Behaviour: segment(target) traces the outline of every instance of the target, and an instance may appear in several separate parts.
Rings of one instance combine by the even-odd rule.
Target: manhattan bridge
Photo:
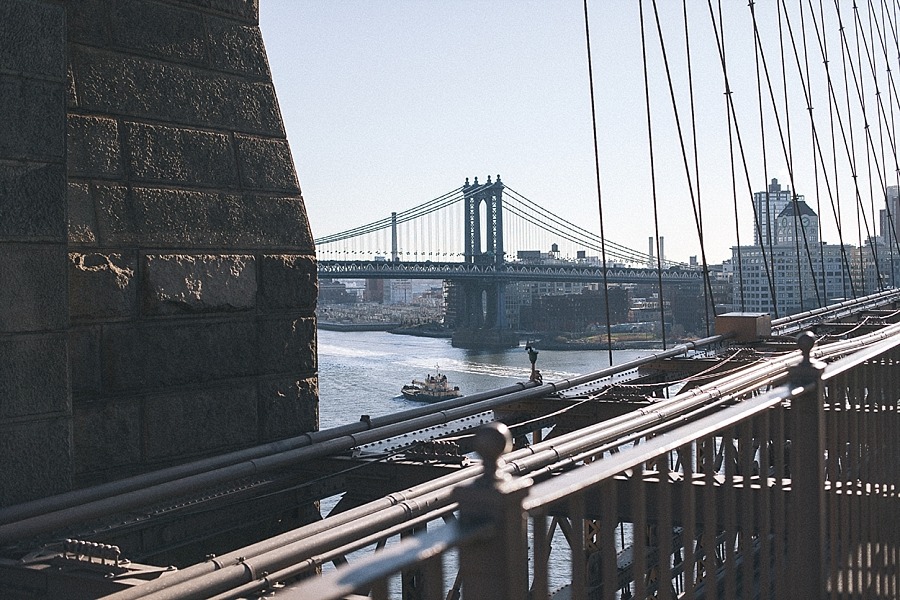
[[[742,5],[741,29],[751,42],[739,53],[714,1],[691,3],[693,18],[660,19],[658,2],[643,0],[636,36],[641,38],[646,82],[648,48],[657,54],[679,144],[673,154],[682,163],[696,225],[701,259],[697,269],[665,261],[658,240],[652,257],[611,241],[601,231],[598,235],[552,214],[495,178],[471,182],[426,203],[349,231],[317,239],[322,277],[443,278],[457,280],[475,307],[473,327],[502,326],[500,306],[505,282],[546,278],[601,283],[699,281],[708,289],[699,173],[692,150],[693,93],[676,95],[673,79],[692,82],[692,69],[672,69],[676,53],[689,66],[693,43],[706,38],[721,87],[702,91],[719,101],[730,153],[719,161],[755,232],[773,229],[751,198],[768,183],[772,162],[786,165],[794,192],[803,153],[816,213],[837,239],[830,264],[822,244],[794,220],[805,216],[794,193],[783,239],[763,235],[734,271],[735,284],[772,298],[789,285],[803,284],[805,310],[787,315],[740,310],[713,315],[710,335],[615,364],[555,382],[539,378],[540,357],[527,381],[391,414],[352,416],[344,425],[0,509],[0,588],[8,598],[224,599],[523,599],[900,598],[900,290],[893,279],[898,227],[889,189],[900,184],[900,93],[893,75],[900,70],[900,7],[895,1],[780,1]],[[601,264],[537,265],[519,258],[519,250],[547,249],[551,243],[599,254]],[[237,545],[226,545],[221,535],[247,521],[275,515],[283,526]],[[820,270],[847,281],[842,298],[824,296],[815,278]],[[269,498],[272,515],[250,515],[240,510],[250,498]],[[647,111],[651,155],[654,140],[648,93],[626,109]],[[585,3],[588,74],[593,84],[588,11]],[[737,78],[751,82],[749,98],[738,97]],[[320,515],[321,500],[338,498],[331,509]]]
[[[505,288],[508,283],[520,281],[573,282],[585,284],[666,283],[700,282],[703,274],[699,269],[639,252],[605,239],[551,212],[505,185],[498,176],[480,185],[477,179],[425,203],[375,222],[316,240],[319,276],[332,278],[443,279],[453,282],[459,318],[455,324],[458,328],[493,330],[505,328]],[[606,268],[598,261],[601,254],[609,258]],[[572,260],[559,260],[564,255]],[[540,248],[551,250],[542,254]]]

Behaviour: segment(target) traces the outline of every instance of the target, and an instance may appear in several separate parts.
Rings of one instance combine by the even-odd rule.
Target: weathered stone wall
[[[60,431],[42,425],[42,435],[62,437],[68,444],[53,443],[57,453],[72,457],[71,480],[76,486],[296,434],[317,428],[316,350],[314,313],[316,290],[313,245],[262,42],[256,0],[83,0],[61,3],[5,0],[0,9],[0,64],[21,54],[21,72],[0,71],[1,95],[14,88],[27,128],[18,147],[7,149],[6,135],[0,136],[0,212],[33,211],[10,223],[0,217],[0,275],[24,280],[13,293],[0,281],[0,292],[20,315],[10,324],[0,315],[0,345],[27,362],[27,350],[41,354],[39,364],[58,356],[53,377],[28,377],[22,387],[41,401],[25,401],[22,391],[0,399],[0,427],[26,429],[34,423],[59,423]],[[37,63],[2,27],[21,32],[24,15],[41,11],[51,14],[57,25],[41,16],[24,35],[46,55],[56,46],[52,59]],[[60,466],[43,477],[54,484],[0,498],[2,504],[68,487]],[[4,187],[17,186],[41,199],[14,201]],[[0,429],[0,459],[15,466],[14,455]],[[34,390],[31,381],[37,379],[54,394]],[[30,364],[16,373],[25,373],[47,369]],[[46,462],[57,465],[57,458],[45,449]],[[0,114],[0,134],[8,127]],[[8,377],[0,366],[0,385]],[[33,414],[23,418],[24,404]]]
[[[65,10],[55,3],[20,0],[0,1],[0,505],[63,491],[71,486],[72,460],[71,407],[66,360],[66,336],[69,322],[66,259],[66,184],[65,173],[66,83]]]

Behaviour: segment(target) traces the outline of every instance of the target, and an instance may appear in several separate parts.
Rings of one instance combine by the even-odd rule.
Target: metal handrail
[[[437,558],[451,550],[473,543],[490,539],[497,532],[493,523],[467,524],[452,522],[440,528],[410,537],[397,544],[354,562],[352,569],[337,569],[314,579],[307,580],[278,592],[279,599],[290,600],[341,600],[352,594],[366,591],[376,583],[430,560]]]

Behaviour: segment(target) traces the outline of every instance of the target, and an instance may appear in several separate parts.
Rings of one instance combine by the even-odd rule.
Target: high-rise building
[[[896,248],[897,240],[900,239],[900,188],[897,186],[888,186],[885,191],[885,196],[886,208],[880,210],[880,233],[883,243],[891,247]]]
[[[782,188],[777,179],[772,178],[767,191],[754,193],[753,200],[755,217],[759,222],[754,225],[754,244],[769,246],[777,243],[775,230],[776,226],[776,220],[781,213],[791,202],[793,196],[789,188]],[[802,202],[803,196],[797,195],[797,200]]]

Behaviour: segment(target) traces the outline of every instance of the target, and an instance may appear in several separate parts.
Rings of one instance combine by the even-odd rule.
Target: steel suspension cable
[[[600,247],[590,240],[586,240],[579,236],[560,229],[550,231],[561,238],[574,243],[583,245],[586,249],[601,251]],[[530,223],[536,227],[539,231],[548,231],[542,222],[535,220],[535,217],[525,212],[520,208],[513,204],[507,204],[505,208],[512,214],[520,218],[522,221]],[[608,255],[625,261],[629,261],[631,257],[612,251],[608,251]]]
[[[716,17],[712,5],[712,0],[707,0],[708,9],[719,55],[723,76],[725,81],[727,105],[734,127],[735,136],[738,146],[744,177],[750,197],[754,218],[758,227],[759,221],[759,216],[753,197],[753,189],[742,138],[733,99],[733,93],[730,85],[726,60],[725,60],[723,35],[720,35],[719,26],[716,21]],[[770,291],[775,289],[772,271],[769,267],[765,245],[761,243],[760,248],[762,260]],[[778,308],[776,296],[772,295],[773,311],[778,319]],[[722,21],[720,12],[720,21]]]
[[[407,221],[427,213],[438,210],[462,200],[463,196],[457,195],[462,191],[461,187],[412,208],[397,213],[398,223]],[[393,219],[389,216],[370,223],[337,233],[324,236],[314,241],[316,245],[337,241],[382,229],[391,225]]]
[[[712,292],[708,264],[705,251],[705,241],[703,233],[703,222],[698,151],[698,143],[693,78],[688,21],[687,0],[683,0],[682,4],[685,38],[685,53],[687,64],[687,69],[690,105],[691,126],[694,168],[694,179],[696,187],[697,207],[698,236],[701,249],[702,266],[704,279],[706,283],[704,290],[704,309],[706,329],[706,336],[710,335],[711,331],[710,314],[710,307],[715,317],[715,300]]]
[[[695,196],[694,185],[691,174],[688,156],[686,151],[680,116],[678,109],[663,33],[658,11],[657,0],[652,0],[657,31],[674,114],[685,174],[691,198],[691,204],[701,250],[704,280],[704,296],[705,302],[707,335],[709,331],[709,313],[707,301],[713,296],[709,278],[706,258],[702,224],[699,206],[699,197]],[[684,11],[686,40],[688,37],[686,5]],[[691,98],[691,112],[693,121],[693,98]],[[690,48],[689,43],[686,41],[688,56]],[[694,138],[695,146],[695,160],[696,158],[696,134]],[[696,181],[699,189],[699,176]]]
[[[753,22],[754,34],[757,41],[758,59],[762,65],[775,121],[782,150],[787,167],[792,194],[791,199],[794,215],[794,242],[797,266],[800,307],[804,311],[801,259],[799,242],[802,236],[806,256],[811,273],[815,272],[805,227],[801,226],[799,205],[796,182],[794,174],[790,130],[789,110],[787,104],[787,85],[785,69],[782,59],[782,72],[785,101],[785,122],[787,134],[782,126],[782,122],[775,95],[765,53],[759,33],[755,10],[751,5],[751,14]],[[783,40],[781,24],[781,6],[779,3],[779,26],[780,44],[783,55]],[[819,307],[823,305],[817,284],[814,286]],[[769,213],[767,207],[767,216],[772,217]],[[767,190],[767,200],[770,195]]]
[[[771,193],[769,189],[768,163],[767,159],[765,123],[762,96],[762,86],[760,72],[760,40],[758,34],[755,16],[755,0],[750,0],[748,4],[752,19],[754,38],[754,54],[756,77],[757,102],[759,118],[761,153],[764,185],[765,185],[765,221],[758,223],[760,230],[760,246],[768,245],[769,253],[770,269],[775,272],[773,243],[773,217],[771,203]],[[773,286],[770,290],[770,296],[774,308],[777,306],[776,301],[777,291]],[[765,239],[762,235],[761,228],[765,224]],[[777,307],[775,311],[777,318]]]
[[[900,256],[900,242],[897,235],[897,227],[887,194],[887,187],[885,187],[885,204],[889,230],[888,245],[890,253],[891,275],[892,286],[897,287],[896,272],[894,265],[894,250],[896,245],[898,256]],[[889,96],[890,116],[890,134],[891,155],[894,159],[894,180],[900,194],[900,164],[898,164],[897,159],[895,105],[899,104],[896,94]],[[900,42],[895,25],[895,21],[888,12],[884,17],[891,28],[894,43],[898,56],[898,63],[900,63]],[[890,88],[894,90],[893,75],[888,56],[887,45],[882,37],[882,45]],[[885,1],[882,1],[882,11],[884,15]],[[897,12],[897,4],[895,3],[893,12]]]
[[[639,5],[641,32],[642,62],[643,70],[649,154],[654,224],[654,235],[656,243],[656,252],[659,301],[663,350],[666,350],[666,336],[664,303],[664,293],[662,285],[662,265],[660,253],[656,180],[650,97],[644,12],[643,7],[644,1],[640,0]]]
[[[724,83],[725,89],[725,95],[726,121],[728,130],[729,152],[734,221],[737,253],[737,265],[732,264],[733,277],[737,276],[739,288],[741,311],[746,311],[746,307],[743,276],[742,248],[740,241],[740,233],[738,209],[737,188],[735,165],[733,130],[731,112],[729,108],[729,99],[732,93],[726,76]],[[725,53],[724,38],[724,21],[722,17],[722,11],[721,0],[718,0],[718,7],[719,19],[723,29],[723,34],[719,51],[724,62]]]
[[[820,162],[838,234],[841,257],[844,271],[848,274],[847,278],[842,276],[841,281],[843,291],[846,297],[846,281],[849,277],[852,292],[855,297],[855,288],[853,283],[849,261],[847,258],[839,207],[839,190],[837,178],[837,155],[835,143],[834,124],[834,116],[836,101],[829,66],[827,48],[824,37],[824,32],[820,32],[814,9],[809,1],[811,17],[816,33],[816,37],[824,63],[828,89],[829,115],[831,128],[833,165],[835,177],[835,186],[833,191],[829,177],[824,155],[811,109],[809,111],[810,122],[813,135],[813,145]],[[804,77],[790,19],[786,16],[786,21],[791,38],[793,51],[798,71],[801,75],[800,81],[807,99],[807,105],[812,107],[810,84]],[[824,279],[824,255],[822,254],[823,275]],[[820,11],[824,13],[820,1]]]
[[[819,174],[819,163],[816,159],[816,138],[811,91],[807,90],[806,82],[810,81],[810,72],[805,13],[803,2],[799,3],[801,26],[801,36],[803,47],[803,67],[801,67],[794,37],[789,13],[783,0],[780,3],[784,10],[785,18],[791,38],[791,44],[795,55],[799,78],[803,87],[807,108],[807,113],[810,124],[810,149],[812,156],[814,187],[816,195],[816,212],[821,217],[822,213]],[[825,265],[824,246],[821,239],[821,222],[818,228],[819,245],[818,243],[820,262],[818,280],[816,272],[812,274],[817,286],[821,283],[823,293],[827,296],[825,274]]]
[[[873,231],[876,223],[875,194],[872,173],[872,161],[883,160],[883,130],[881,94],[874,58],[869,52],[869,44],[874,49],[875,45],[873,21],[873,6],[869,0],[868,7],[869,42],[866,46],[866,52],[872,76],[872,81],[875,89],[876,103],[876,113],[880,146],[880,159],[875,155],[874,148],[866,154],[870,209]],[[884,284],[879,257],[879,249],[874,233],[869,236],[867,245],[870,250],[875,267],[876,281],[876,291],[884,291]],[[884,181],[880,179],[881,189],[885,189]]]
[[[865,218],[862,209],[862,200],[859,185],[859,179],[853,121],[853,112],[850,99],[850,86],[848,78],[848,61],[853,78],[862,112],[864,129],[868,129],[868,120],[866,114],[865,100],[860,90],[850,46],[847,40],[839,6],[835,3],[835,10],[838,17],[838,28],[842,51],[841,53],[849,136],[850,165],[854,190],[855,210],[857,222],[859,265],[859,277],[863,295],[866,294],[865,280],[861,253],[862,247],[862,228],[861,218]],[[856,35],[858,61],[861,65],[859,45],[858,29],[854,28]],[[853,10],[856,11],[856,4],[854,0]]]
[[[539,226],[551,233],[559,235],[567,234],[580,236],[594,244],[604,244],[608,248],[612,248],[618,251],[618,257],[631,257],[624,259],[638,261],[645,265],[652,256],[645,254],[599,236],[555,214],[507,186],[506,190],[511,193],[507,198],[521,202],[524,210],[530,211],[534,218],[544,223]],[[668,265],[675,265],[686,266],[685,264],[674,261],[664,261]],[[550,222],[558,224],[561,229],[556,228],[556,224],[551,226]]]
[[[884,127],[888,120],[884,106],[880,87],[878,84],[877,61],[873,54],[875,46],[874,31],[878,31],[879,40],[884,55],[886,68],[888,73],[889,89],[896,91],[893,82],[887,51],[882,34],[881,28],[873,18],[874,8],[870,0],[868,4],[869,28],[870,42],[866,41],[864,33],[861,38],[875,90],[875,96],[879,128],[879,137],[881,149],[880,153],[876,152],[874,141],[867,123],[866,129],[867,153],[867,162],[873,155],[880,185],[886,193],[887,186],[887,166],[881,164],[884,159]],[[855,26],[857,38],[857,51],[859,55],[860,37],[859,30],[863,28],[857,9],[855,12]],[[871,184],[871,169],[870,171],[870,196],[873,225],[873,230],[875,220],[874,195]],[[896,149],[893,127],[887,134],[892,148]],[[854,71],[854,78],[861,104],[863,101],[863,95]],[[872,244],[874,254],[875,252],[875,264],[880,265],[877,256],[877,244]],[[863,69],[861,57],[858,59],[861,78]],[[892,109],[895,97],[888,94]],[[897,164],[896,150],[893,154],[895,167]],[[884,18],[884,10],[882,5],[882,18]],[[872,233],[867,231],[872,238]]]
[[[803,277],[799,243],[801,239],[796,234],[802,225],[802,220],[799,215],[797,195],[797,185],[793,178],[794,163],[790,119],[790,114],[784,41],[782,9],[781,3],[776,4],[777,11],[782,87],[787,138],[787,166],[791,175],[791,188],[793,192],[792,198],[794,211],[793,226],[798,285],[801,310],[805,310]],[[822,306],[821,298],[818,293],[818,289],[809,249],[805,226],[802,231],[807,257],[809,263],[811,276],[817,297],[817,308]]]
[[[782,3],[777,3],[777,7],[779,42],[781,68],[782,86],[787,136],[787,163],[789,171],[792,175],[794,164],[793,157],[793,150],[790,121],[790,114],[783,26]],[[794,237],[798,286],[800,297],[801,310],[805,310],[803,277],[799,246],[800,240],[796,234],[802,224],[802,220],[799,215],[796,183],[791,175],[791,187],[793,191],[794,223]],[[811,277],[817,297],[817,307],[822,307],[822,300],[818,293],[818,289],[809,249],[805,226],[802,231]]]
[[[595,99],[593,78],[592,55],[589,30],[589,21],[588,0],[583,0],[586,47],[592,121],[592,136],[594,153],[598,211],[600,223],[601,254],[607,339],[609,365],[612,366],[613,362],[611,331],[611,320],[609,304],[605,237],[599,154],[597,136],[596,104]]]

